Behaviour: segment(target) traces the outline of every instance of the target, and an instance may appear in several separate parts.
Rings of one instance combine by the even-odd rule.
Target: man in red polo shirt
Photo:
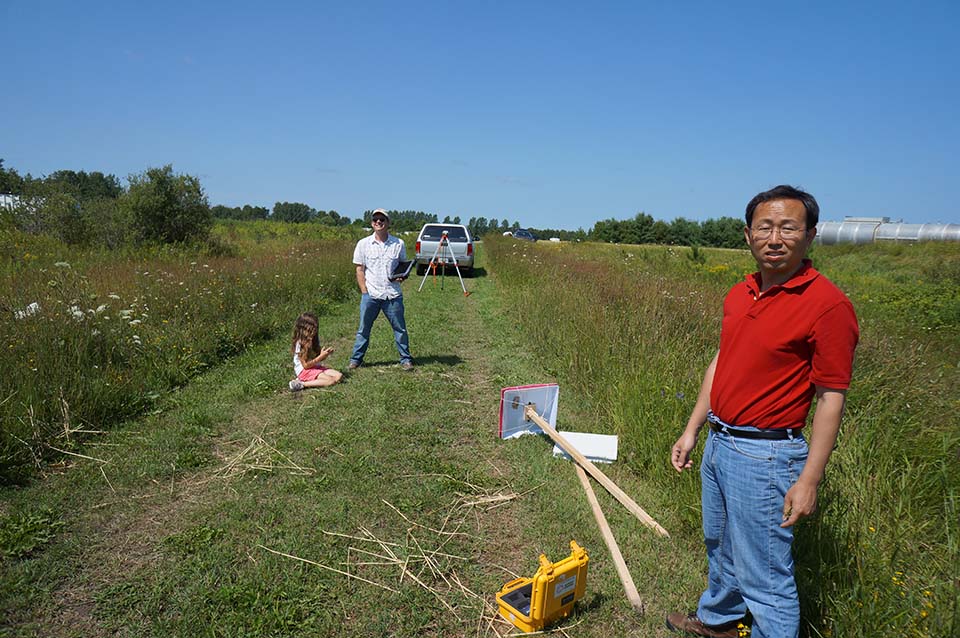
[[[667,627],[686,635],[735,638],[748,610],[753,619],[752,638],[797,637],[799,630],[799,606],[791,548],[794,522],[815,512],[818,487],[837,437],[859,332],[853,307],[844,294],[804,258],[815,237],[820,208],[810,194],[783,185],[757,195],[747,206],[745,237],[760,270],[730,290],[724,302],[719,351],[707,368],[695,406],[684,431],[672,448],[671,463],[679,473],[694,466],[690,455],[705,422],[710,428],[701,463],[703,530],[708,559],[708,584],[694,613],[667,615]],[[816,400],[808,447],[804,428],[814,395]]]

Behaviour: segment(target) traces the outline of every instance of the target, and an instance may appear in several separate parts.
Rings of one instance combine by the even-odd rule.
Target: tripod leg
[[[442,247],[442,242],[438,246],[430,260],[425,271],[419,287],[418,288],[418,292],[422,290],[424,284],[431,271],[433,271],[435,275],[436,261]]]
[[[451,257],[453,261],[454,267],[458,277],[460,284],[465,296],[469,296],[470,293],[466,290],[464,282],[462,277],[460,271],[456,257],[453,253],[452,249],[450,249]]]

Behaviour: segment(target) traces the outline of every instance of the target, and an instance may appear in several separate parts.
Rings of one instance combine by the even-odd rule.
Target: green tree
[[[651,239],[650,243],[659,244],[665,244],[669,243],[670,233],[670,225],[662,220],[656,220],[652,225],[650,230],[651,234]]]
[[[193,240],[204,240],[208,237],[213,218],[206,196],[197,177],[184,174],[174,174],[172,164],[159,168],[151,168],[140,174],[134,174],[129,177],[129,189],[121,198],[121,204],[129,213],[139,238],[144,240],[171,243]]]
[[[16,170],[12,168],[7,169],[3,167],[4,160],[0,158],[0,194],[11,194],[18,195],[22,193],[23,188],[25,181],[30,179],[29,175],[25,178],[20,176]]]
[[[488,220],[482,216],[476,219],[474,228],[470,230],[472,234],[477,237],[482,236],[487,233],[488,229]]]
[[[744,220],[730,217],[722,217],[718,219],[708,219],[702,223],[702,238],[704,245],[713,247],[734,248],[740,248],[744,246],[744,235],[743,231],[745,224]]]
[[[71,244],[85,244],[89,238],[83,218],[82,210],[76,197],[40,180],[24,181],[18,201],[13,210],[13,223],[18,229],[28,233],[49,235]]]
[[[273,209],[272,219],[279,221],[302,223],[310,221],[316,215],[316,211],[311,207],[306,204],[297,202],[276,202]]]
[[[69,192],[82,202],[99,198],[117,199],[123,192],[123,188],[115,175],[107,175],[98,171],[88,173],[84,171],[58,170],[46,177],[45,181],[62,189]]]
[[[324,211],[317,211],[317,216],[313,219],[317,223],[330,226],[343,226],[351,224],[349,218],[339,215],[336,210]]]
[[[262,206],[258,206],[244,205],[240,212],[240,219],[247,220],[261,220],[269,218],[269,209]]]
[[[269,210],[265,207],[246,205],[242,207],[229,207],[221,205],[217,205],[210,208],[214,218],[221,219],[253,220],[258,219],[267,219],[269,215]]]
[[[130,216],[130,211],[121,206],[119,199],[103,198],[95,198],[82,204],[86,235],[90,244],[99,245],[112,250],[129,244],[135,239],[134,226]]]
[[[667,243],[674,245],[692,246],[701,244],[701,228],[698,222],[686,219],[682,217],[677,217],[670,225],[668,234]]]

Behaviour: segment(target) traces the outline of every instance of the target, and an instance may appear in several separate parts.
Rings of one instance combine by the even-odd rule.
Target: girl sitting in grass
[[[296,378],[288,383],[291,391],[298,391],[304,388],[330,386],[340,381],[343,373],[324,366],[319,363],[328,358],[334,349],[327,347],[321,348],[317,334],[318,320],[315,314],[307,312],[299,316],[294,326],[291,350],[293,354],[293,361]]]

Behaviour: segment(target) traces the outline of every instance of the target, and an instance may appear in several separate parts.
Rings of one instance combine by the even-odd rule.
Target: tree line
[[[619,220],[611,218],[599,221],[588,231],[581,229],[574,231],[551,229],[529,229],[540,238],[556,237],[565,241],[591,241],[611,243],[674,245],[731,248],[741,248],[744,244],[743,229],[745,225],[745,220],[725,216],[718,219],[708,219],[701,222],[678,217],[671,222],[656,220],[651,216],[641,212],[631,219]]]
[[[232,207],[221,205],[211,206],[198,177],[174,172],[172,164],[128,176],[126,188],[115,175],[94,172],[59,170],[40,178],[21,174],[13,168],[5,168],[0,158],[0,194],[14,195],[0,209],[0,227],[13,227],[25,232],[53,235],[70,244],[116,247],[138,241],[170,243],[207,240],[215,219],[270,220],[292,223],[316,223],[331,226],[348,226],[369,227],[372,210],[365,211],[362,217],[352,220],[334,210],[319,210],[301,202],[276,202],[271,210],[263,206],[247,205]],[[389,210],[393,232],[418,231],[424,224],[438,222],[438,215],[414,210]],[[471,232],[477,236],[503,229],[518,228],[520,223],[473,216],[468,222]],[[446,216],[444,223],[461,223],[460,217]]]
[[[12,195],[0,209],[0,228],[15,228],[24,232],[50,235],[72,245],[97,245],[113,248],[140,241],[169,243],[207,240],[213,221],[211,211],[198,177],[174,173],[171,164],[128,176],[126,188],[116,176],[97,172],[60,170],[40,178],[20,174],[14,169],[4,167],[0,158],[0,193]]]
[[[126,186],[114,175],[95,172],[59,170],[40,178],[19,174],[14,168],[5,168],[0,158],[0,194],[12,194],[7,206],[0,206],[0,227],[14,227],[25,232],[50,234],[68,243],[114,247],[138,241],[168,242],[207,241],[214,219],[263,220],[343,226],[370,227],[371,209],[354,221],[334,210],[319,210],[300,202],[276,202],[272,209],[250,205],[234,207],[210,204],[198,177],[173,172],[172,164],[128,176]],[[596,222],[590,231],[541,228],[529,228],[541,239],[556,237],[565,241],[590,241],[637,244],[660,244],[738,248],[743,245],[743,220],[727,217],[700,222],[679,217],[668,223],[641,212],[631,219],[621,220],[610,218]],[[418,231],[425,223],[465,224],[473,236],[512,231],[521,227],[519,222],[501,218],[471,217],[464,222],[460,216],[445,216],[441,222],[436,214],[412,210],[389,210],[392,232]]]

